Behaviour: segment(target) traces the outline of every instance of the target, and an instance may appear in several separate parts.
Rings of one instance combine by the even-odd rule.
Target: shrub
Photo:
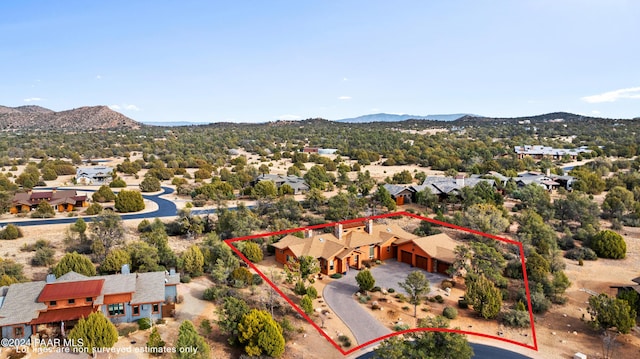
[[[23,236],[23,235],[20,229],[16,225],[12,224],[8,224],[4,229],[0,231],[0,239],[11,240],[16,239]]]
[[[374,301],[372,304],[372,310],[377,310],[381,309],[381,307],[378,302],[379,301]]]
[[[577,247],[567,251],[563,257],[574,260],[596,260],[598,256],[591,248],[583,247]]]
[[[465,298],[463,298],[458,300],[458,307],[462,309],[468,309],[469,305],[469,303],[467,299]]]
[[[310,315],[313,311],[313,306],[311,298],[307,295],[304,295],[301,300],[300,305],[300,306],[307,315]]]
[[[96,203],[92,203],[92,204],[88,206],[85,212],[88,215],[96,215],[100,214],[103,210],[103,208],[100,204]]]
[[[253,242],[246,242],[242,249],[242,253],[252,262],[255,263],[259,262],[263,260],[263,254],[262,250],[259,245]]]
[[[263,279],[260,275],[256,274],[252,274],[252,280],[251,284],[254,285],[258,286],[262,284],[263,284],[264,280]]]
[[[378,286],[373,287],[370,291],[373,292],[380,292],[381,290],[382,289]]]
[[[526,328],[530,326],[530,317],[528,311],[510,310],[510,311],[503,313],[501,320],[505,325],[517,328]]]
[[[394,331],[401,331],[409,329],[409,325],[404,323],[397,323],[399,324],[395,324],[393,328]]]
[[[345,347],[349,347],[352,345],[351,341],[349,337],[345,335],[341,335],[338,337],[338,341]]]
[[[368,301],[368,300],[367,296],[360,296],[359,298],[359,302],[363,304],[367,303]]]
[[[443,280],[440,285],[441,289],[446,290],[448,288],[453,288],[453,284],[452,282],[447,280]]]
[[[312,286],[309,286],[306,291],[306,294],[312,299],[316,299],[318,295],[317,292],[316,288]]]
[[[180,281],[182,283],[190,283],[190,282],[192,279],[190,275],[189,274],[185,274],[181,276]]]
[[[305,295],[307,292],[307,290],[302,281],[303,280],[298,280],[295,285],[294,288],[294,293],[298,295]]]
[[[340,273],[335,273],[329,276],[334,279],[338,279],[342,278],[342,274]]]
[[[204,291],[203,295],[203,299],[205,300],[212,301],[217,303],[222,301],[225,297],[229,296],[229,288],[225,286],[214,286],[209,288],[208,288]]]
[[[52,248],[48,247],[43,247],[37,249],[31,261],[32,265],[37,266],[51,266],[54,262],[54,256],[55,252]]]
[[[394,293],[395,291],[395,289],[393,288],[388,288],[387,292],[390,293]]]
[[[150,328],[151,327],[151,323],[149,318],[142,318],[137,321],[139,329],[141,330],[145,330]]]
[[[458,313],[456,309],[452,307],[445,307],[443,311],[443,316],[449,319],[454,319],[457,317]]]
[[[598,257],[616,259],[620,259],[625,258],[626,252],[626,243],[621,235],[611,230],[605,230],[597,233],[589,242],[589,247],[594,250]]]
[[[405,307],[404,305],[401,309],[404,311],[409,311],[410,309],[410,307],[405,305]]]
[[[244,267],[237,267],[231,274],[231,278],[233,282],[233,285],[237,287],[243,287],[251,283],[252,281],[252,275],[250,271],[246,268]]]
[[[437,302],[441,304],[444,302],[444,298],[440,295],[437,295],[434,297]]]

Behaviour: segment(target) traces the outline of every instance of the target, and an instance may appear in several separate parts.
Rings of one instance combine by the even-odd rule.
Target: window
[[[75,299],[69,299],[68,302],[68,304],[75,304]]]
[[[50,301],[50,306],[56,306],[57,304],[57,302],[55,301]]]
[[[13,328],[14,330],[14,338],[22,338],[24,335],[24,328],[21,326],[17,326]]]
[[[159,305],[160,304],[156,303],[152,305],[152,313],[159,313]]]
[[[334,260],[330,260],[329,263],[329,268],[330,270],[334,270]]]
[[[133,315],[136,316],[140,314],[140,307],[136,305],[132,307]]]
[[[390,251],[390,246],[387,246],[386,248],[386,252],[389,253]]]
[[[88,297],[84,300],[88,303],[89,303],[93,302],[93,298],[92,297]]]
[[[123,315],[125,314],[124,307],[124,303],[117,303],[115,304],[109,304],[107,308],[109,316],[114,316]]]
[[[369,258],[372,259],[374,258],[374,249],[375,251],[374,245],[370,245],[369,252]]]

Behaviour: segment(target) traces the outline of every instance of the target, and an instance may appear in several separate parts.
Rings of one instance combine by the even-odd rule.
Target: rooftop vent
[[[123,266],[122,264],[121,273],[124,274],[130,274],[130,269],[128,264],[124,264]]]
[[[56,281],[56,278],[55,274],[48,274],[46,277],[45,282],[48,283],[52,283]]]

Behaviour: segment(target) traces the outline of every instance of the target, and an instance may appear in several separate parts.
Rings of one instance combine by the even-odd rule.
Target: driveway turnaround
[[[375,285],[385,289],[394,288],[397,293],[401,293],[407,295],[406,291],[399,286],[398,282],[403,282],[408,274],[414,271],[420,271],[426,276],[430,283],[431,292],[428,294],[431,296],[438,294],[437,289],[442,281],[443,280],[449,278],[443,274],[431,273],[419,268],[412,267],[408,264],[399,262],[394,259],[383,261],[383,264],[377,265],[370,269],[371,273],[375,280]]]
[[[323,294],[324,300],[334,312],[349,328],[353,334],[357,343],[362,344],[388,334],[392,332],[370,314],[368,310],[362,307],[354,296],[359,289],[355,277],[359,271],[352,269],[340,279],[333,280],[324,287]],[[371,268],[371,273],[376,281],[375,285],[384,288],[394,288],[397,292],[407,294],[397,283],[404,281],[407,275],[416,269],[422,271],[429,280],[432,290],[430,295],[434,295],[441,281],[447,277],[440,274],[430,273],[418,268],[412,268],[407,264],[398,262],[394,260],[388,260],[383,263]]]
[[[324,287],[323,294],[324,300],[334,312],[347,326],[353,334],[358,345],[365,343],[391,333],[391,330],[387,328],[367,312],[367,310],[361,307],[354,297],[354,293],[358,291],[358,287],[355,280],[355,275],[359,272],[356,270],[349,270],[346,276],[340,279],[333,280]]]

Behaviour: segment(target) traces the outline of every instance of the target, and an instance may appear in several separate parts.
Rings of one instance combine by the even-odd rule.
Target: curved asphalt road
[[[167,187],[162,187],[163,192],[152,195],[143,195],[143,198],[154,202],[158,205],[158,209],[154,211],[134,214],[122,214],[121,216],[123,220],[176,216],[177,212],[177,208],[174,202],[160,197],[160,196],[173,193],[174,189]],[[2,225],[13,223],[21,227],[28,226],[42,225],[59,224],[68,224],[75,223],[78,218],[82,218],[89,223],[94,217],[90,217],[76,217],[49,219],[33,219],[17,221],[9,220],[4,220],[0,221]],[[211,211],[204,210],[197,213],[199,214],[214,213]],[[95,192],[95,190],[88,190],[82,189],[82,191],[91,192]]]
[[[354,301],[353,296],[359,289],[355,281],[355,275],[359,272],[356,270],[349,270],[346,275],[340,280],[333,280],[324,287],[323,294],[324,299],[327,304],[334,312],[350,329],[359,345],[391,333],[391,330],[387,328],[372,316],[363,308]]]
[[[474,343],[470,343],[474,351],[474,354],[473,358],[478,359],[530,359],[530,357],[521,354],[497,347]],[[356,358],[357,359],[370,359],[374,357],[374,352],[368,352]]]

